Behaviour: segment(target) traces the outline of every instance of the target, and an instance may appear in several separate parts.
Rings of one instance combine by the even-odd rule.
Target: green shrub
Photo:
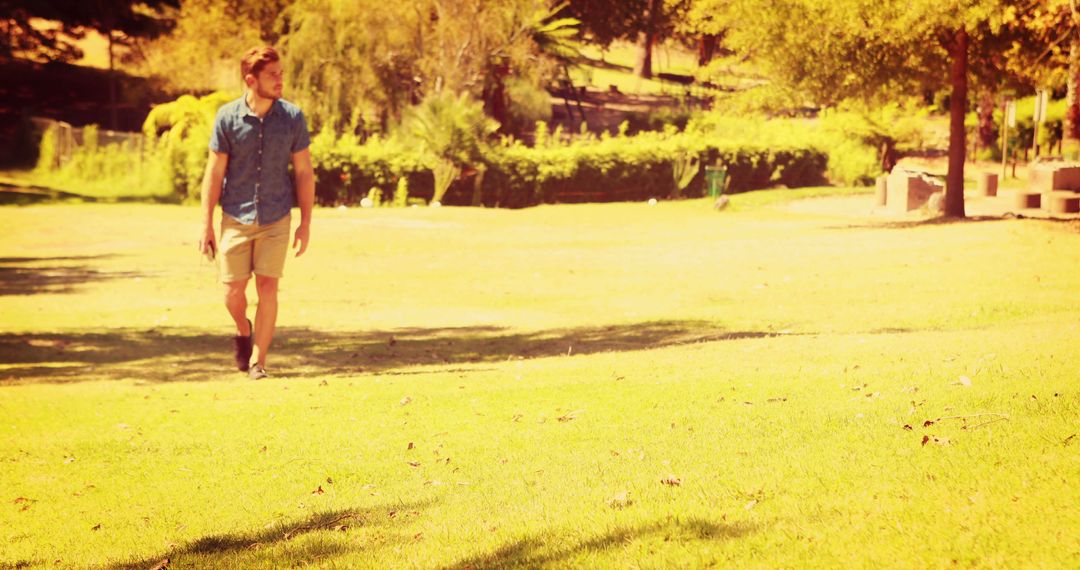
[[[506,84],[507,95],[510,102],[508,110],[508,124],[502,126],[506,131],[517,134],[524,133],[538,121],[549,121],[552,115],[551,98],[547,91],[538,88],[528,81],[510,77]]]
[[[98,125],[90,125],[82,128],[82,142],[74,147],[66,161],[61,164],[60,149],[60,129],[54,125],[47,128],[41,139],[38,161],[34,173],[35,182],[51,187],[83,195],[104,198],[139,197],[167,198],[172,192],[163,173],[159,156],[139,147],[131,140],[120,143],[101,144]]]
[[[189,202],[196,202],[200,199],[201,183],[207,160],[208,148],[214,117],[221,106],[240,95],[228,92],[216,92],[199,98],[185,94],[174,101],[154,107],[143,124],[143,133],[152,144],[152,151],[158,154],[166,178],[173,194]]]
[[[479,189],[479,201],[487,206],[522,207],[543,203],[627,200],[704,195],[704,178],[700,168],[687,176],[692,164],[722,163],[727,167],[732,192],[782,185],[790,187],[823,184],[829,161],[827,154],[810,143],[786,141],[791,125],[776,125],[757,130],[754,123],[743,121],[719,132],[712,130],[716,123],[680,133],[671,128],[663,132],[648,132],[635,136],[584,136],[564,144],[558,130],[552,135],[544,123],[537,124],[537,142],[533,148],[512,140],[489,148],[473,165],[484,170]],[[318,181],[317,195],[321,204],[356,203],[370,187],[405,183],[409,198],[436,199],[436,191],[428,160],[419,149],[395,139],[374,138],[362,144],[353,136],[339,138],[323,133],[314,138],[312,149]],[[453,180],[440,200],[447,204],[473,205],[476,194],[475,178],[467,183]]]

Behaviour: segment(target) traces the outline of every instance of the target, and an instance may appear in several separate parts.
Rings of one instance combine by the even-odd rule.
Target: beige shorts
[[[224,214],[219,242],[220,260],[220,275],[223,283],[248,280],[252,273],[261,276],[275,278],[283,277],[284,262],[288,251],[291,215],[287,215],[279,220],[267,225],[252,224],[248,225],[241,223]]]

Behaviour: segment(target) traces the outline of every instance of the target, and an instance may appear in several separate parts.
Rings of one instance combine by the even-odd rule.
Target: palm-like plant
[[[485,115],[482,103],[473,99],[466,93],[456,95],[445,91],[431,94],[418,105],[407,110],[402,125],[402,134],[406,140],[415,145],[422,151],[435,178],[435,192],[432,202],[440,202],[451,184],[459,175],[463,166],[476,162],[481,156],[490,136],[498,129],[498,123]]]

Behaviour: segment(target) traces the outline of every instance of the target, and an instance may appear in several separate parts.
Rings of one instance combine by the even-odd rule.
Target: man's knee
[[[225,303],[228,305],[245,302],[246,301],[245,294],[247,284],[246,280],[242,281],[230,282],[225,284]]]
[[[256,275],[256,288],[259,295],[260,299],[276,296],[278,291],[278,279]]]

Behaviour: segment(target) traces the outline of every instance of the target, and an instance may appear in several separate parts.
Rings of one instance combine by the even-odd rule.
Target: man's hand
[[[310,228],[308,224],[301,223],[297,228],[295,233],[295,237],[293,245],[294,249],[300,246],[295,256],[298,257],[304,253],[307,249],[310,237]]]
[[[199,242],[199,249],[202,254],[207,255],[212,259],[216,257],[217,247],[216,238],[214,232],[213,224],[208,224],[205,227]]]

